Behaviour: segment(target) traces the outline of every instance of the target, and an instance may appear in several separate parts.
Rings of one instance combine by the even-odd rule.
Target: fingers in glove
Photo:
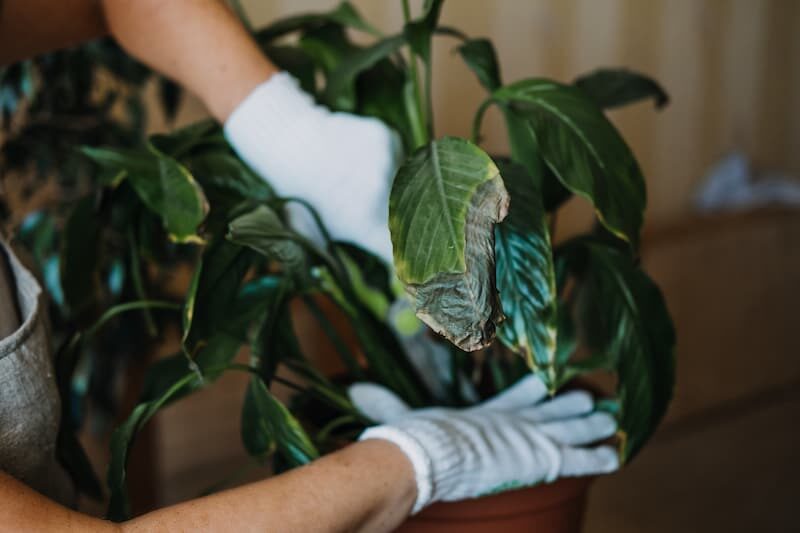
[[[400,418],[408,413],[411,409],[406,403],[390,390],[382,386],[372,383],[357,383],[349,387],[348,394],[355,407],[365,416],[378,423],[387,423]]]
[[[561,449],[562,463],[561,461],[560,477],[573,477],[589,475],[595,475],[613,472],[619,468],[619,459],[617,451],[611,446],[604,445],[593,448],[577,448],[566,446]]]
[[[536,375],[528,375],[507,390],[480,405],[478,409],[497,410],[515,410],[534,405],[540,402],[547,395],[547,389],[543,382]]]
[[[542,402],[535,406],[520,410],[520,414],[530,421],[537,423],[543,423],[585,415],[591,412],[594,407],[594,402],[592,397],[588,392],[579,390],[561,394],[552,400]]]
[[[564,445],[581,446],[607,438],[613,435],[617,428],[616,420],[606,412],[596,412],[586,416],[538,424],[537,429],[557,442]]]

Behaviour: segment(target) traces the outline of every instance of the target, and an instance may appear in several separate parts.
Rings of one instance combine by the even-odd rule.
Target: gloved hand
[[[377,255],[391,265],[392,249],[388,227],[388,200],[392,180],[402,158],[402,146],[398,135],[379,120],[345,113],[335,113],[317,104],[288,73],[279,72],[259,86],[241,102],[226,121],[224,128],[227,139],[242,159],[272,185],[279,196],[302,198],[316,209],[334,239],[352,242]],[[306,209],[296,203],[288,205],[291,224],[295,229],[319,244],[321,236]]]
[[[584,446],[611,436],[617,428],[613,417],[603,412],[593,412],[593,398],[585,391],[571,391],[546,401],[547,390],[540,379],[531,375],[496,397],[474,407],[465,409],[435,408],[412,410],[399,398],[386,388],[371,383],[359,383],[350,387],[349,394],[355,406],[366,416],[384,425],[368,428],[358,440],[379,438],[393,442],[407,455],[415,471],[418,492],[412,514],[437,501],[455,501],[555,480],[559,477],[590,475],[611,472],[618,468],[618,458],[614,447],[604,445],[590,448]]]

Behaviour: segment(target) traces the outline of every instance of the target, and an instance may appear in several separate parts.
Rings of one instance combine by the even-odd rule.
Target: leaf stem
[[[120,304],[109,309],[86,331],[85,336],[92,336],[109,321],[116,316],[125,312],[133,310],[146,309],[153,309],[158,308],[179,311],[182,309],[182,305],[164,301],[146,301],[137,301]]]
[[[418,60],[413,50],[409,50],[409,69],[413,91],[413,98],[406,99],[407,112],[412,123],[412,133],[414,137],[414,148],[424,145],[430,138],[430,128],[423,104],[423,97],[418,70]],[[403,7],[404,21],[407,25],[411,20],[411,13],[409,0],[402,0]],[[413,127],[415,124],[421,126],[417,128]]]

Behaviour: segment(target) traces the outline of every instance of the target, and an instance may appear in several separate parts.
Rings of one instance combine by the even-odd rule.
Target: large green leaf
[[[457,50],[467,65],[477,76],[481,84],[489,91],[493,91],[501,86],[501,78],[496,53],[492,44],[488,39],[480,38],[468,40],[459,46]]]
[[[512,159],[526,168],[530,174],[541,174],[541,193],[545,210],[552,213],[573,195],[559,180],[550,169],[544,163],[539,149],[537,145],[535,133],[532,126],[528,120],[515,114],[507,108],[504,112],[512,155]]]
[[[495,227],[495,249],[497,264],[497,285],[506,319],[498,331],[498,338],[511,349],[523,357],[531,370],[541,377],[551,390],[555,390],[557,369],[555,367],[557,306],[555,276],[546,214],[543,207],[538,181],[540,177],[530,175],[523,167],[513,164],[501,164],[500,169],[511,199],[508,217]]]
[[[311,94],[316,94],[317,89],[316,84],[316,66],[313,58],[305,51],[301,48],[294,46],[277,46],[269,45],[264,48],[264,52],[277,67],[288,72],[298,80],[302,89]]]
[[[463,139],[446,137],[419,148],[402,166],[396,176],[390,196],[389,217],[397,274],[415,300],[416,313],[423,321],[462,349],[472,351],[488,345],[494,337],[496,327],[503,317],[495,286],[494,251],[494,225],[505,217],[508,207],[508,196],[499,172],[491,158],[475,145]]]
[[[356,112],[361,115],[376,117],[400,133],[407,151],[412,148],[414,139],[410,120],[406,107],[404,87],[408,84],[407,73],[387,58],[378,62],[372,67],[364,71],[357,77],[355,86],[357,107]]]
[[[319,454],[308,436],[294,416],[271,394],[261,379],[253,376],[246,392],[242,413],[241,433],[244,446],[250,454],[261,460],[277,449],[290,464],[296,466],[303,465],[317,458]]]
[[[669,101],[669,97],[662,87],[654,80],[641,74],[625,69],[599,69],[575,79],[574,84],[580,89],[600,107],[607,109],[623,106],[643,99],[652,98],[656,108],[661,108],[667,105]]]
[[[541,79],[530,79],[505,86],[494,93],[493,98],[528,120],[542,158],[553,172],[567,188],[592,202],[600,220],[612,233],[630,242],[633,248],[637,249],[646,201],[645,182],[636,160],[621,136],[597,106],[580,89]]]
[[[640,449],[653,432],[664,415],[672,396],[675,376],[675,333],[666,304],[657,286],[635,263],[630,254],[600,243],[587,240],[580,240],[567,245],[565,249],[567,260],[579,279],[579,298],[584,304],[579,306],[579,327],[584,333],[589,326],[595,331],[584,340],[593,353],[606,359],[606,363],[599,361],[598,366],[616,367],[618,376],[618,393],[620,404],[620,432],[623,437],[622,457],[629,461]]]

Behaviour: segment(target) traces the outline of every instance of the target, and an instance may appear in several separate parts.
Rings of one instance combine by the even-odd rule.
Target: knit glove
[[[567,392],[548,400],[546,388],[540,379],[531,374],[503,393],[477,406],[465,409],[435,408],[412,410],[396,395],[382,386],[366,383],[355,384],[348,389],[351,400],[364,415],[381,424],[367,429],[358,440],[384,439],[394,443],[406,454],[414,468],[417,486],[417,497],[412,514],[437,501],[456,501],[555,480],[559,477],[592,475],[615,471],[619,465],[616,450],[610,446],[584,447],[589,444],[610,437],[616,430],[616,420],[605,412],[595,412],[592,397],[584,391]]]
[[[402,146],[398,135],[377,119],[330,111],[316,103],[288,73],[280,72],[273,75],[240,103],[227,120],[224,127],[226,137],[239,156],[271,185],[279,196],[300,198],[309,203],[320,215],[333,239],[351,242],[377,255],[391,265],[392,249],[388,227],[388,202],[391,182],[402,158]],[[307,210],[299,204],[290,203],[288,207],[291,226],[319,245],[322,237]]]

